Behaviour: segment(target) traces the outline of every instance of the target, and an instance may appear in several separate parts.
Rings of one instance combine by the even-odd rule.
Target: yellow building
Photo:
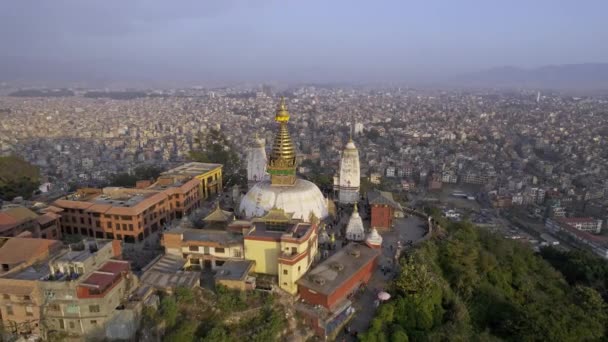
[[[317,240],[319,221],[313,217],[310,223],[292,219],[292,214],[286,214],[282,209],[271,209],[266,216],[253,220],[251,228],[244,238],[245,259],[255,261],[255,272],[277,276],[279,287],[291,294],[297,293],[297,286],[296,282],[310,267],[318,251]]]
[[[162,173],[161,176],[187,176],[197,178],[200,182],[201,199],[206,199],[211,195],[215,194],[221,191],[223,185],[222,182],[222,173],[223,165],[219,164],[194,162],[190,162],[179,166],[175,168]]]

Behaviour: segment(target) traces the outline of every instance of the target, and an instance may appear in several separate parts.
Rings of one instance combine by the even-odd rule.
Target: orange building
[[[45,212],[37,213],[25,207],[11,207],[0,211],[0,236],[8,237],[23,236],[28,236],[45,239],[60,239],[60,216],[48,208],[45,209]]]
[[[55,201],[53,205],[62,209],[61,216],[61,231],[66,234],[78,234],[98,238],[116,239],[129,243],[141,242],[152,234],[160,231],[164,225],[173,220],[189,214],[194,210],[201,207],[202,201],[210,195],[218,192],[222,185],[222,165],[218,164],[194,163],[189,163],[163,173],[158,178],[156,182],[144,188],[139,187],[135,188],[109,187],[102,189],[80,189],[75,193]]]
[[[374,190],[369,192],[368,193],[368,203],[371,209],[371,227],[381,230],[388,230],[392,229],[396,211],[402,212],[401,206],[393,198],[392,194],[388,192]]]

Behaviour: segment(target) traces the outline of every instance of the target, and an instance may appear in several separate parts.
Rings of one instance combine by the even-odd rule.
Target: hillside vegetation
[[[38,168],[23,160],[15,156],[10,156],[6,157],[0,157],[0,198],[7,200],[10,200],[17,196],[22,196],[25,198],[29,198],[39,185],[40,175]]]
[[[603,276],[602,259],[595,265],[593,270],[585,270],[584,266],[575,261],[576,267],[582,267],[582,271],[574,271],[570,263],[552,253],[553,259],[552,263],[561,265],[571,273],[567,282],[562,274],[528,247],[516,241],[508,240],[486,231],[477,229],[469,223],[447,223],[447,233],[442,237],[427,241],[401,260],[402,270],[391,285],[392,299],[379,307],[368,331],[360,336],[361,341],[556,341],[607,341],[606,328],[608,321],[608,312],[606,303],[596,289],[604,291],[605,282],[594,278]],[[584,274],[590,275],[585,282]]]

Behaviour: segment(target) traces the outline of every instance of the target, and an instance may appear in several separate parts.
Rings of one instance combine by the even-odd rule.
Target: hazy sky
[[[529,66],[593,62],[608,62],[608,0],[522,0],[420,0],[416,1],[350,0],[253,0],[249,1],[227,0],[0,0],[0,71],[19,76],[39,72],[40,76],[81,78],[194,80],[203,79],[236,81],[263,80],[315,81],[370,80],[394,80],[450,74],[504,65]]]

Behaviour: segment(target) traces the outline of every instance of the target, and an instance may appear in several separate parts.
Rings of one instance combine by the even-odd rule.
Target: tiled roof
[[[7,240],[0,249],[0,263],[13,265],[29,261],[47,252],[54,247],[62,244],[56,240],[32,238],[7,238]]]

